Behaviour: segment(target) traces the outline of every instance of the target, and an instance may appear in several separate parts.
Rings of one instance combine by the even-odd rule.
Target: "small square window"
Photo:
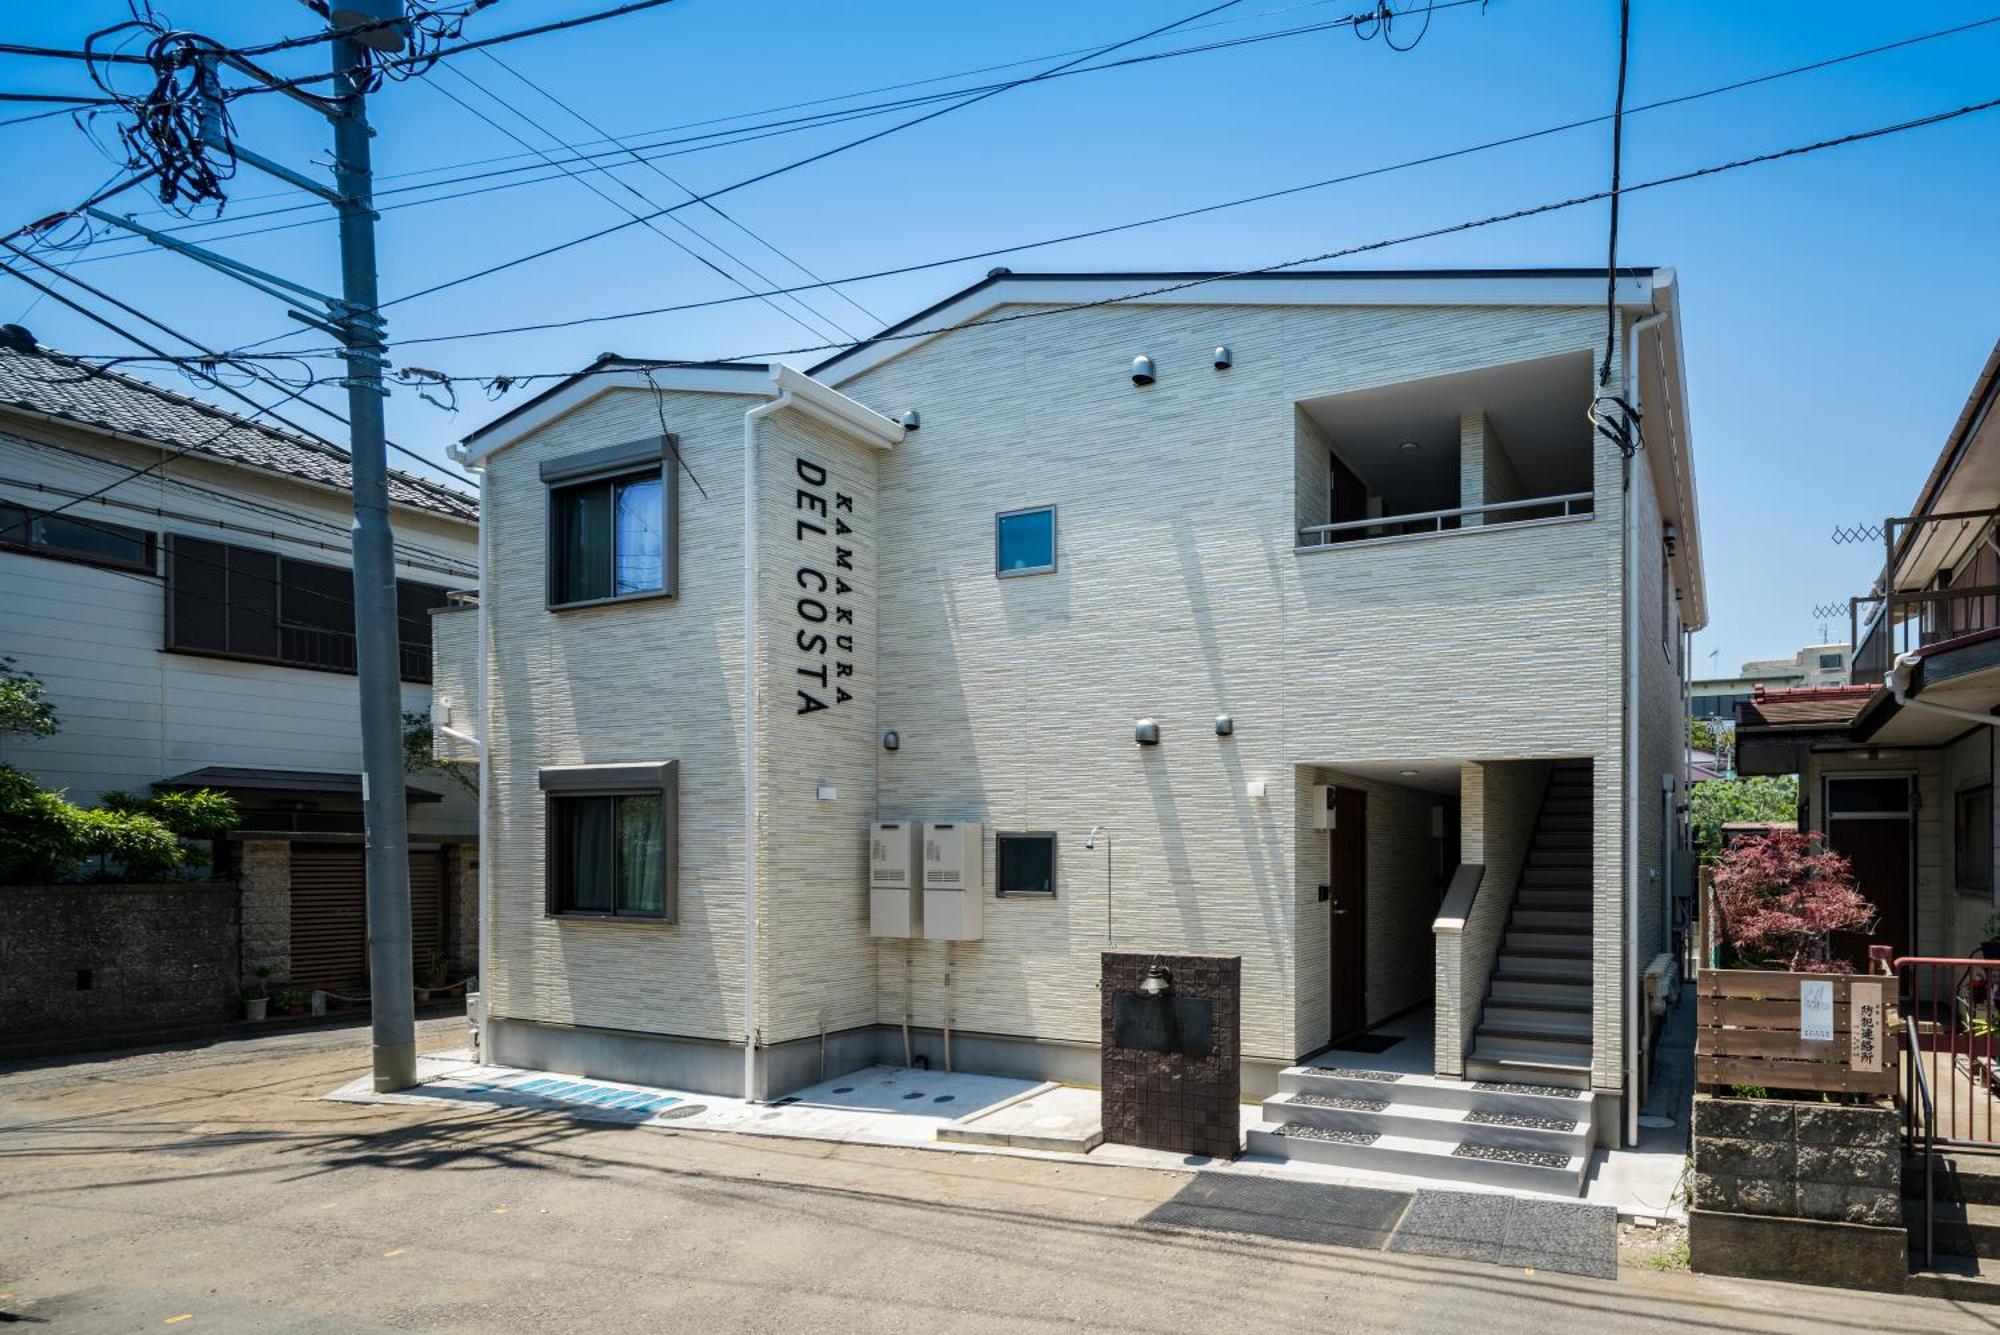
[[[1056,511],[1053,505],[1000,514],[996,519],[996,574],[1003,576],[1053,572],[1056,568]]]
[[[1052,832],[1002,833],[996,836],[996,893],[1002,896],[1038,896],[1053,897],[1056,892],[1056,835]]]

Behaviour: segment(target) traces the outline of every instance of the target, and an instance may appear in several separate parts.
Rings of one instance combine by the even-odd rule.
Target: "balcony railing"
[[[1588,491],[1413,513],[1389,515],[1303,527],[1298,532],[1299,549],[1314,549],[1362,541],[1422,536],[1454,530],[1589,516],[1594,510],[1594,493]]]
[[[1884,603],[1880,596],[1853,600],[1854,617],[1858,623],[1861,608],[1875,604],[1874,620],[1863,629],[1852,658],[1851,679],[1858,684],[1879,684],[1898,655],[2000,627],[2000,585],[1987,584],[1940,590],[1893,592]]]

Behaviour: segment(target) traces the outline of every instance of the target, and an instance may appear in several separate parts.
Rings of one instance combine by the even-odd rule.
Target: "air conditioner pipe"
[[[1884,684],[1897,704],[1989,726],[2000,727],[2000,717],[1912,698],[1908,694],[1914,669],[1921,663],[1921,656],[1914,653],[1898,654],[1891,671],[1884,677]]]
[[[942,1033],[944,1068],[948,1074],[953,1070],[951,1050],[951,1031],[953,1019],[953,981],[952,976],[954,949],[952,941],[946,940],[946,966],[944,976],[944,1005]]]
[[[795,398],[791,390],[783,389],[771,401],[748,410],[744,415],[743,478],[744,548],[744,663],[743,752],[745,819],[744,824],[744,960],[743,1013],[744,1041],[743,1098],[746,1103],[755,1102],[755,1066],[757,1039],[757,897],[758,801],[756,728],[757,638],[758,633],[757,536],[758,427],[761,419],[789,407]]]
[[[902,1034],[906,1070],[914,1065],[911,1037],[913,971],[912,946],[910,940],[906,938],[904,942],[904,972]]]

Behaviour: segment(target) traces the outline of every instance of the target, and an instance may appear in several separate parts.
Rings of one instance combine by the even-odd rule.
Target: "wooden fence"
[[[1892,1095],[1897,1087],[1896,984],[1895,978],[1745,970],[1705,969],[1694,983],[1698,1004],[1696,1043],[1696,1084],[1723,1093],[1730,1086],[1752,1086],[1778,1090]]]

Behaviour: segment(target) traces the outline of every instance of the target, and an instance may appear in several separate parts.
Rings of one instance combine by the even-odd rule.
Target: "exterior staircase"
[[[1296,1066],[1281,1072],[1278,1093],[1263,1104],[1263,1125],[1247,1132],[1247,1150],[1253,1154],[1513,1190],[1580,1196],[1595,1144],[1595,1100],[1589,1090],[1591,1050],[1592,794],[1589,764],[1557,764],[1551,771],[1462,1081],[1426,1073],[1360,1069],[1367,1059],[1357,1055],[1344,1067]]]
[[[1593,1150],[1595,1101],[1588,1092],[1552,1086],[1517,1085],[1358,1069],[1300,1066],[1280,1073],[1280,1092],[1263,1103],[1264,1126],[1247,1131],[1248,1153],[1380,1172],[1574,1196],[1580,1194]]]
[[[1581,1089],[1589,1086],[1592,1045],[1592,818],[1591,767],[1587,764],[1558,764],[1552,769],[1467,1064],[1469,1079],[1516,1080]]]
[[[1966,1303],[2000,1303],[2000,1160],[1988,1153],[1960,1150],[1939,1151],[1934,1168],[1931,1241],[1934,1249],[1930,1266],[1924,1266],[1925,1165],[1921,1153],[1908,1157],[1903,1168],[1904,1217],[1910,1235],[1911,1271],[1904,1291]]]

